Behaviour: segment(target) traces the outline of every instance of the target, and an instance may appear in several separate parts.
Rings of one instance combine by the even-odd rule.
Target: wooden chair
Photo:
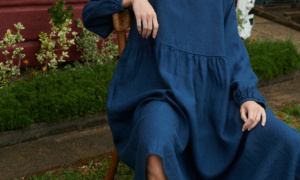
[[[126,44],[126,29],[130,27],[131,23],[131,15],[129,11],[128,10],[122,12],[113,14],[113,20],[114,28],[117,33],[118,44],[119,48],[119,54],[121,58],[121,56]],[[113,180],[116,172],[119,160],[119,158],[116,147],[114,147],[110,164],[106,175],[105,180]]]

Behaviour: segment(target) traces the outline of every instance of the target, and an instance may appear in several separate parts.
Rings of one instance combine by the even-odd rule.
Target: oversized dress
[[[300,179],[300,136],[298,132],[275,117],[272,110],[266,110],[267,120],[265,127],[260,123],[250,131],[242,132],[243,121],[240,112],[241,104],[249,100],[255,101],[266,109],[267,102],[257,89],[258,78],[252,70],[247,51],[238,33],[234,0],[149,0],[157,15],[159,26],[157,38],[144,38],[138,33],[134,13],[126,46],[115,70],[109,89],[107,104],[107,114],[115,145],[121,160],[135,171],[134,180],[141,180],[146,179],[146,160],[148,155],[153,154],[159,155],[163,161],[163,168],[169,180],[210,180],[214,179],[227,180],[291,180]],[[92,0],[85,7],[83,11],[83,19],[85,27],[104,38],[108,36],[113,30],[112,14],[129,9],[133,14],[132,7],[122,8],[122,0]]]

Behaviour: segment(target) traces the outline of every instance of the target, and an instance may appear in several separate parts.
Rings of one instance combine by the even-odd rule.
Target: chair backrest
[[[119,52],[120,58],[125,47],[126,41],[126,29],[130,27],[131,23],[131,15],[129,11],[129,10],[113,14],[113,22],[115,31],[117,31],[118,44],[119,48]]]

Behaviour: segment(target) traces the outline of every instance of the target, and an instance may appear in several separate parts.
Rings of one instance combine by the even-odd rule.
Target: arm
[[[151,5],[147,0],[92,0],[84,7],[82,17],[83,15],[83,22],[85,27],[89,30],[95,33],[104,38],[106,38],[112,31],[114,29],[113,24],[112,14],[127,10],[128,9],[133,9],[136,17],[138,31],[144,38],[148,38],[153,31],[152,36],[154,39],[157,35],[158,27],[158,23],[155,11]]]
[[[229,0],[232,2],[229,6],[227,12],[225,10],[225,19],[224,23],[225,29],[225,41],[226,51],[227,57],[230,62],[231,84],[231,89],[233,93],[233,97],[236,103],[240,106],[245,102],[249,100],[255,101],[261,105],[265,108],[267,107],[267,103],[263,96],[258,92],[257,87],[258,79],[251,67],[248,53],[238,33],[238,28],[236,18],[236,14],[234,2],[233,0]]]
[[[262,117],[262,125],[264,125],[266,120],[265,109],[267,107],[267,103],[264,97],[258,92],[257,87],[258,79],[251,67],[248,53],[240,37],[239,38],[234,0],[231,0],[227,7],[225,9],[225,16],[224,24],[225,32],[225,42],[227,59],[230,63],[231,83],[231,90],[234,101],[241,107],[241,117],[245,123],[243,127],[243,131],[246,129],[250,130],[255,127]]]
[[[126,8],[123,8],[122,4],[122,0],[91,0],[90,2],[85,5],[82,15],[83,19],[84,26],[89,30],[97,34],[103,38],[106,38],[113,30],[114,29],[113,24],[112,14],[127,10]],[[124,6],[128,6],[128,3],[125,3]],[[128,2],[128,0],[124,0],[124,2]]]

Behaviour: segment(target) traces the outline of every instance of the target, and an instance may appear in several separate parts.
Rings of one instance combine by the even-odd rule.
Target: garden
[[[51,19],[50,23],[52,27],[50,34],[41,32],[39,36],[40,44],[40,51],[35,55],[41,66],[31,67],[27,66],[28,61],[22,52],[25,48],[19,45],[25,40],[22,35],[22,31],[25,27],[21,23],[15,24],[13,29],[8,29],[2,40],[0,38],[0,50],[6,59],[5,63],[0,62],[0,133],[14,130],[25,129],[31,125],[43,122],[52,123],[57,123],[64,118],[72,119],[100,112],[105,112],[108,87],[118,60],[118,47],[112,40],[112,33],[101,45],[101,50],[98,46],[100,38],[95,34],[85,29],[80,19],[74,19],[71,6],[66,6],[65,1],[61,0],[47,10]],[[253,70],[261,81],[273,79],[282,76],[298,72],[300,68],[300,56],[297,49],[291,38],[281,41],[262,40],[256,38],[249,40],[245,40],[244,43],[248,51]],[[101,159],[65,169],[53,170],[41,175],[30,177],[30,179],[104,179],[110,159],[108,155]],[[274,107],[275,115],[286,123],[300,132],[300,101],[280,107]],[[124,164],[120,162],[116,179],[132,179],[134,172]],[[73,45],[83,55],[77,60],[66,63],[65,58],[69,57],[68,50]],[[75,22],[80,31],[74,31],[69,26]],[[27,64],[25,68],[20,67],[21,62]]]

